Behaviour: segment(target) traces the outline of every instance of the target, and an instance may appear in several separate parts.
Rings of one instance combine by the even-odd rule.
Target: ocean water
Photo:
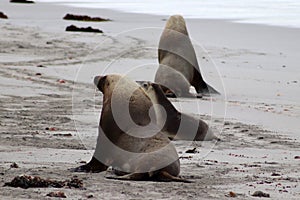
[[[250,23],[300,28],[300,0],[184,0],[186,1],[178,0],[35,0],[38,2],[51,2],[75,7],[94,8],[102,8],[134,13],[142,13],[158,15],[164,15],[181,14],[186,18],[224,19],[229,19],[235,22]]]

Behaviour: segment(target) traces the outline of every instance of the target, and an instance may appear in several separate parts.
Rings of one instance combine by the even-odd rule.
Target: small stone
[[[257,197],[265,197],[269,198],[271,196],[267,193],[265,193],[261,191],[255,191],[252,195],[252,196]]]
[[[54,131],[58,130],[54,127],[46,127],[45,130]]]
[[[231,197],[237,197],[237,194],[231,191],[229,193],[230,198]]]
[[[10,167],[13,168],[19,168],[19,167],[15,162],[11,164]]]
[[[274,172],[270,175],[273,176],[282,176],[278,173],[276,173]]]
[[[192,148],[194,149],[190,149],[185,152],[186,153],[194,153],[194,154],[199,152],[195,149],[197,148]]]
[[[244,132],[248,132],[250,130],[244,129],[240,131],[243,133]]]
[[[65,196],[64,192],[60,191],[53,191],[55,192],[51,192],[46,195],[47,196],[51,197],[55,197],[66,198],[66,194]]]
[[[88,196],[87,194],[87,198],[93,198],[95,196],[93,194],[89,194]]]
[[[2,12],[0,12],[0,18],[4,19],[8,19],[7,15],[6,15]]]

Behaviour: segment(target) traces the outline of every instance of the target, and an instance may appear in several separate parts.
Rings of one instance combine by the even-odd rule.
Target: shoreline
[[[257,68],[265,68],[266,64],[266,69],[278,76],[275,71],[283,72],[280,65],[285,66],[293,65],[292,69],[294,73],[299,73],[294,60],[285,58],[287,54],[294,52],[293,59],[297,56],[297,44],[300,44],[300,40],[296,38],[294,50],[291,50],[291,46],[286,45],[290,37],[295,38],[297,34],[300,34],[300,29],[272,26],[257,24],[250,24],[236,23],[230,20],[208,19],[186,19],[190,35],[195,44],[201,44],[196,49],[201,64],[199,52],[204,50],[211,60],[216,63],[216,70],[225,75],[221,76],[223,80],[233,70],[239,69],[241,64],[246,66],[241,73],[249,72],[254,74],[260,71],[249,67],[249,61],[245,61],[241,63],[241,59],[229,58],[226,54],[243,54],[248,54],[252,57],[256,57],[262,62],[257,64]],[[147,14],[136,14],[106,9],[79,8],[53,3],[37,3],[34,5],[28,5],[28,8],[36,9],[35,6],[40,10],[40,8],[49,9],[56,12],[49,17],[56,25],[51,25],[44,26],[43,20],[45,16],[42,13],[42,17],[33,15],[24,21],[18,21],[17,17],[13,17],[11,23],[18,25],[38,27],[42,31],[49,31],[66,35],[64,29],[67,25],[74,24],[90,26],[104,30],[104,35],[111,36],[116,36],[126,28],[125,32],[131,29],[141,28],[145,23],[147,27],[154,27],[158,29],[155,33],[158,37],[152,38],[147,34],[143,33],[145,37],[139,39],[143,40],[153,48],[158,45],[159,32],[164,26],[166,16],[153,15]],[[297,134],[297,126],[287,129],[274,126],[279,124],[265,119],[269,117],[265,116],[263,124],[258,120],[251,121],[248,117],[241,119],[236,114],[227,116],[227,118],[246,123],[250,123],[254,125],[258,124],[269,130],[280,132],[286,132],[292,137],[300,138]],[[104,18],[110,18],[114,21],[100,23],[63,20],[62,18],[66,10],[70,10],[66,13],[83,14],[88,13],[92,16],[100,16]],[[278,61],[278,67],[273,67],[267,59],[261,58],[262,56],[274,53],[273,48],[282,47],[276,52],[283,58],[277,58],[273,54],[272,57]],[[234,33],[231,37],[232,32],[231,29],[243,33],[252,33],[253,30],[261,32],[263,35],[252,35],[248,38],[243,38],[242,42],[237,41],[232,38],[239,38],[239,34]],[[267,36],[269,32],[276,33],[274,37],[266,41],[273,46],[262,46],[254,40],[260,41],[272,36]],[[291,99],[291,93],[288,93],[289,98],[285,99],[287,106],[295,102],[300,100],[299,94],[296,98]],[[241,96],[237,99],[235,98],[236,94],[229,94],[227,103],[232,104],[236,101],[240,101]],[[267,100],[267,104],[274,104],[278,99],[275,94],[273,98],[269,95],[263,100]],[[222,37],[219,36],[220,29],[219,26],[224,27]],[[282,42],[276,41],[275,45],[273,44],[276,37],[281,38]],[[225,71],[224,65],[232,68],[229,72]],[[250,97],[243,100],[246,105],[248,101],[253,101]],[[108,38],[99,37],[100,44]],[[7,7],[15,6],[15,4],[3,3]],[[279,117],[278,120],[289,120],[293,119]],[[156,62],[154,53],[150,62]],[[214,77],[205,77],[209,80],[216,81]],[[300,116],[300,111],[296,111],[293,115]],[[21,12],[24,5],[17,5]],[[295,76],[286,82],[293,81],[297,79]],[[89,39],[81,39],[80,40],[90,43]],[[232,113],[237,112],[236,108],[232,108]],[[231,64],[227,64],[226,59],[230,59]],[[208,73],[212,73],[209,69],[205,69]],[[225,90],[229,84],[225,82]],[[195,34],[200,30],[201,34]],[[242,49],[245,44],[246,50]],[[150,80],[149,76],[144,78]],[[201,31],[203,25],[204,32]],[[75,35],[75,33],[70,33],[70,35]],[[204,113],[209,114],[209,110]],[[219,82],[219,88],[222,87]],[[261,96],[265,95],[260,92]],[[226,49],[222,52],[222,48]],[[239,76],[234,72],[235,76]],[[133,18],[136,21],[132,22]],[[296,124],[296,121],[291,123]],[[34,20],[38,17],[40,19]]]
[[[229,17],[225,15],[226,16],[220,17],[207,17],[207,14],[202,16],[195,16],[195,13],[192,14],[190,13],[186,15],[183,13],[178,13],[184,15],[185,15],[185,19],[194,19],[215,20],[223,20],[230,21],[236,23],[253,24],[271,26],[277,27],[296,28],[300,28],[300,26],[298,23],[298,27],[293,24],[289,23],[287,26],[287,22],[284,23],[280,25],[273,20],[274,21],[256,21],[257,19],[252,16],[244,17]],[[42,3],[52,3],[58,5],[71,7],[75,8],[90,9],[105,9],[122,13],[137,14],[143,14],[155,16],[167,16],[171,14],[169,14],[165,15],[160,12],[159,13],[155,12],[156,13],[145,11],[147,12],[141,11],[125,10],[123,7],[123,9],[119,7],[115,8],[107,6],[101,8],[88,6],[87,4],[83,4],[80,2],[41,2],[37,1],[37,2]],[[273,17],[275,16],[264,16],[267,18]],[[217,14],[222,14],[222,10]],[[286,20],[290,20],[292,19],[286,18],[284,19]],[[224,10],[224,12],[228,12],[228,10]],[[208,15],[212,16],[212,13]],[[77,5],[81,5],[81,7],[79,6]],[[199,12],[201,12],[200,9]],[[182,4],[185,5],[187,4]],[[208,6],[210,5],[205,5]],[[283,16],[286,17],[288,16]],[[279,20],[281,19],[276,19]]]
[[[299,75],[300,30],[294,29],[234,23],[222,20],[208,20],[190,19],[186,21],[190,35],[193,40],[202,73],[209,84],[222,91],[222,80],[227,94],[210,98],[196,99],[181,99],[171,100],[175,106],[202,119],[221,132],[219,142],[199,142],[173,141],[181,159],[181,176],[195,182],[190,184],[124,181],[109,180],[105,178],[109,172],[90,174],[69,172],[69,168],[76,167],[90,160],[97,138],[97,129],[102,102],[102,94],[96,91],[92,83],[95,74],[110,73],[127,73],[135,80],[152,80],[157,67],[157,46],[160,35],[165,23],[163,16],[124,13],[108,10],[100,10],[82,9],[38,3],[34,5],[18,5],[0,2],[1,11],[8,15],[12,19],[0,21],[0,87],[1,91],[0,98],[1,123],[0,136],[0,184],[10,181],[17,175],[24,174],[59,180],[69,179],[75,176],[82,180],[87,190],[46,188],[31,188],[24,190],[20,188],[4,187],[0,194],[0,198],[33,199],[45,198],[48,192],[61,190],[71,199],[84,199],[92,194],[96,198],[118,199],[122,198],[153,199],[191,198],[222,199],[232,191],[241,199],[252,198],[251,194],[259,190],[270,194],[272,199],[298,199],[300,195],[299,186],[300,181],[299,154],[299,144],[298,123],[300,116]],[[89,15],[95,17],[111,18],[111,22],[88,22],[66,21],[61,18],[68,13]],[[104,34],[64,32],[65,27],[71,24],[102,29]],[[185,152],[196,147],[199,153],[191,154]],[[18,164],[20,168],[10,168],[13,161]],[[224,120],[224,107],[227,114]],[[216,75],[219,69],[221,76]]]

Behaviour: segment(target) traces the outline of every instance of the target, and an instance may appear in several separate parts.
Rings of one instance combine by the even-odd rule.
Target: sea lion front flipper
[[[82,165],[78,167],[69,169],[72,172],[77,172],[94,173],[98,173],[104,171],[106,171],[108,167],[107,166],[103,164],[94,157],[92,157],[91,161],[88,163],[84,165]]]

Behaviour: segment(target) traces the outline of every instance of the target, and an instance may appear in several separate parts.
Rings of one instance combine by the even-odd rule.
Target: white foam
[[[35,0],[39,2],[53,2],[75,7],[112,9],[125,12],[138,13],[142,13],[158,15],[166,15],[181,14],[186,18],[198,18],[221,19],[232,19],[237,22],[273,25],[280,26],[295,27],[300,28],[300,1],[294,0],[225,0],[187,0],[183,1],[179,0],[144,0],[140,1],[136,0],[87,0],[89,1],[81,0]]]

